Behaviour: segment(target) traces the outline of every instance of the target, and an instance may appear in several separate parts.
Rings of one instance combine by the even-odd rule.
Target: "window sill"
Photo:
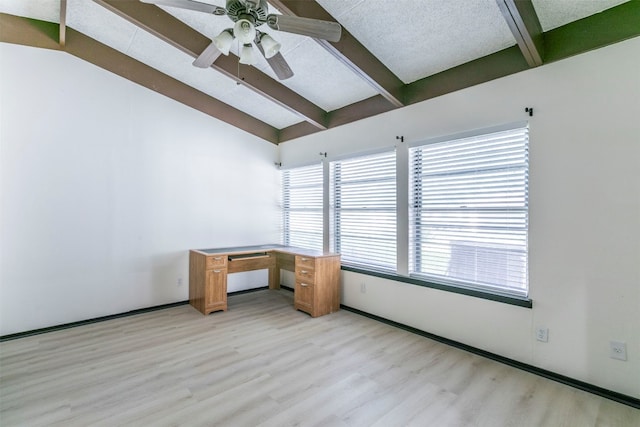
[[[363,269],[342,265],[341,270],[358,273],[386,279],[449,292],[451,292],[474,297],[503,303],[528,308],[532,308],[533,303],[531,299],[527,298],[520,298],[516,296],[511,296],[498,294],[449,285],[435,283],[412,277],[403,276],[395,274]]]

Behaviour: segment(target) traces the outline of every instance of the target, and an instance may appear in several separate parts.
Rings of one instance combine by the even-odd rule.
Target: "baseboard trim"
[[[264,287],[252,288],[238,291],[230,292],[226,295],[231,296],[243,294],[255,292],[264,290],[268,290],[270,288],[267,286],[262,286]]]
[[[188,300],[143,308],[115,314],[58,325],[32,330],[0,336],[0,342],[8,341],[35,335],[62,330],[85,325],[95,323],[141,314],[174,307],[189,304]],[[228,293],[229,296],[259,291],[269,289],[268,286],[237,291]]]
[[[434,340],[490,359],[537,375],[610,400],[638,409],[640,409],[640,399],[610,390],[540,368],[493,353],[456,341],[446,338],[391,320],[357,309],[342,304],[339,306],[343,309],[363,316],[407,331]]]
[[[124,317],[126,317],[151,312],[188,304],[188,300],[186,301],[182,301],[133,310],[125,312],[104,316],[78,321],[27,331],[0,336],[0,342],[18,339],[30,336],[72,328],[89,324],[97,323]]]

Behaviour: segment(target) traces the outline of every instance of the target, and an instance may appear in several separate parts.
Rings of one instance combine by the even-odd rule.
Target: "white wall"
[[[0,236],[0,335],[13,333],[188,299],[188,249],[279,242],[279,175],[274,164],[278,155],[276,146],[64,53],[0,43]],[[265,271],[230,276],[229,291],[267,285]]]
[[[281,160],[286,167],[316,160],[318,152],[327,152],[329,158],[394,145],[397,135],[403,135],[408,142],[526,120],[530,123],[530,205],[529,278],[533,310],[343,271],[343,304],[561,374],[635,397],[640,397],[640,74],[640,37],[621,43],[334,129],[285,143],[281,147]],[[628,362],[609,359],[609,340],[626,341],[628,348]],[[540,343],[533,338],[536,326],[549,327],[549,343]],[[530,119],[523,110],[533,106],[535,113]],[[367,282],[367,293],[360,293],[360,284]]]

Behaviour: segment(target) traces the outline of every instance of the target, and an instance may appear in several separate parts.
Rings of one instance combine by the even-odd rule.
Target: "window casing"
[[[384,153],[331,162],[330,167],[331,241],[332,250],[341,254],[342,264],[361,268],[388,271],[395,271],[397,254],[396,226],[397,222],[396,211],[396,161],[395,150]]]
[[[323,250],[323,168],[321,163],[313,165],[282,171],[283,228],[283,245],[319,250]]]
[[[410,149],[410,228],[409,269],[411,276],[431,281],[509,295],[526,296],[528,292],[528,264],[527,259],[528,231],[528,127],[423,145]]]

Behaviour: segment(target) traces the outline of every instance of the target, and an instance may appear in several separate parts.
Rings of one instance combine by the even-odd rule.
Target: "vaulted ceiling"
[[[239,65],[237,43],[228,56],[220,55],[210,68],[195,68],[191,63],[222,30],[233,25],[229,18],[174,7],[153,5],[131,0],[0,0],[0,41],[65,51],[69,53],[276,144],[368,117],[640,35],[640,0],[270,0],[269,12],[339,22],[343,27],[339,42],[330,42],[260,27],[282,43],[281,52],[294,73],[293,77],[280,81],[262,56],[255,66]],[[225,0],[197,0],[225,7]]]

